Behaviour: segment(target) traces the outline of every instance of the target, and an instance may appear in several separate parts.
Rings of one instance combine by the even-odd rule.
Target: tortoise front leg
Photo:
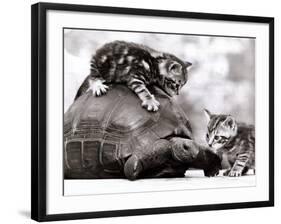
[[[157,168],[163,167],[164,172],[162,172],[164,177],[165,171],[165,163],[167,164],[172,161],[178,164],[187,164],[191,163],[196,159],[199,149],[193,140],[178,137],[174,137],[169,140],[161,139],[155,142],[151,148],[145,151],[144,150],[140,152],[138,151],[133,154],[126,162],[124,168],[124,173],[126,177],[131,180],[136,180],[144,171],[146,174],[146,176],[153,177],[153,176],[149,174],[149,170],[153,171]],[[178,171],[183,174],[181,176],[183,176],[185,170]],[[179,174],[178,173],[175,175],[179,176]]]
[[[138,151],[132,154],[132,155],[126,162],[124,166],[124,173],[126,177],[130,180],[134,180],[138,178],[139,177],[141,173],[150,169],[160,166],[166,162],[170,157],[171,159],[171,146],[170,141],[163,139],[159,139],[161,140],[156,141],[151,148],[146,151],[144,151],[144,150],[140,152]]]
[[[134,180],[138,178],[139,174],[144,170],[144,168],[140,159],[138,156],[133,154],[126,162],[124,166],[124,173],[126,178],[130,180]]]

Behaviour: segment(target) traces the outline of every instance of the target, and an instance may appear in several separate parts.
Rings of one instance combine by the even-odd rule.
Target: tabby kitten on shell
[[[240,123],[235,120],[233,116],[229,115],[217,114],[213,114],[205,109],[204,111],[208,121],[206,137],[206,140],[208,144],[213,150],[219,154],[224,154],[226,158],[231,166],[231,168],[224,172],[224,175],[234,177],[244,175],[250,169],[254,169],[255,173],[255,129],[254,125],[248,125],[244,123]]]
[[[171,54],[156,51],[146,46],[134,43],[122,41],[115,41],[106,44],[96,51],[96,53],[92,58],[90,75],[85,80],[78,90],[75,100],[86,92],[91,90],[94,95],[99,96],[106,93],[108,89],[107,84],[114,83],[122,83],[127,85],[130,89],[136,93],[142,102],[142,106],[146,108],[149,111],[157,111],[160,104],[146,87],[150,85],[157,85],[170,96],[172,96],[179,93],[179,91],[187,81],[188,77],[188,69],[191,65],[191,63],[183,61]]]

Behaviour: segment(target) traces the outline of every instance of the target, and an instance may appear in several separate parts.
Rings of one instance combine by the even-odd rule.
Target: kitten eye
[[[206,137],[207,138],[209,138],[209,134],[207,132]]]
[[[181,65],[177,63],[175,63],[170,66],[170,71],[174,73],[180,73],[181,71]]]
[[[215,136],[214,139],[217,140],[221,137],[218,136]]]

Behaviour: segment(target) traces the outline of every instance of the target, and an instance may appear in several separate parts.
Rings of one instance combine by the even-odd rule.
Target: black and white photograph
[[[278,191],[281,187],[281,116],[281,62],[281,16],[278,1],[270,0],[257,2],[241,0],[152,1],[138,0],[65,0],[61,1],[39,0],[3,1],[1,9],[1,89],[1,154],[0,223],[25,224],[43,223],[76,224],[232,224],[259,224],[281,219],[281,198]]]
[[[156,190],[163,190],[172,184],[178,185],[177,189],[211,188],[255,186],[255,37],[236,37],[181,34],[135,32],[77,29],[66,28],[63,33],[64,47],[64,160],[65,195],[82,194],[113,193],[116,184],[119,188],[118,194],[128,192],[126,185],[130,185],[130,191],[136,192],[151,191],[151,184]],[[101,189],[84,187],[98,182]],[[110,189],[106,189],[101,183],[111,182]],[[135,180],[135,183],[128,183],[128,180]],[[95,180],[97,179],[115,179],[113,180]]]
[[[272,206],[274,202],[273,108],[273,18],[169,11],[44,3],[33,6],[32,71],[32,171],[32,219],[44,221],[185,212]]]

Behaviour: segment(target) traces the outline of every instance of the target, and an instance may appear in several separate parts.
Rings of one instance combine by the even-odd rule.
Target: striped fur
[[[230,115],[221,115],[212,114],[207,110],[204,111],[208,120],[207,131],[206,136],[206,140],[209,146],[215,151],[220,154],[224,154],[228,161],[231,166],[224,174],[230,176],[240,176],[246,173],[250,169],[255,169],[255,129],[253,125],[248,125],[243,123],[239,123]]]
[[[107,84],[112,84],[117,83],[126,84],[130,89],[136,93],[141,100],[143,105],[148,111],[158,111],[159,103],[150,92],[147,88],[147,86],[154,85],[158,86],[171,96],[179,93],[179,91],[187,81],[188,68],[190,67],[191,63],[182,61],[174,55],[155,51],[155,50],[143,45],[121,41],[114,41],[103,46],[97,50],[91,61],[91,71],[89,76],[85,80],[79,89],[75,98],[75,100],[89,90],[92,90],[94,94],[98,96],[106,93],[108,88]]]

